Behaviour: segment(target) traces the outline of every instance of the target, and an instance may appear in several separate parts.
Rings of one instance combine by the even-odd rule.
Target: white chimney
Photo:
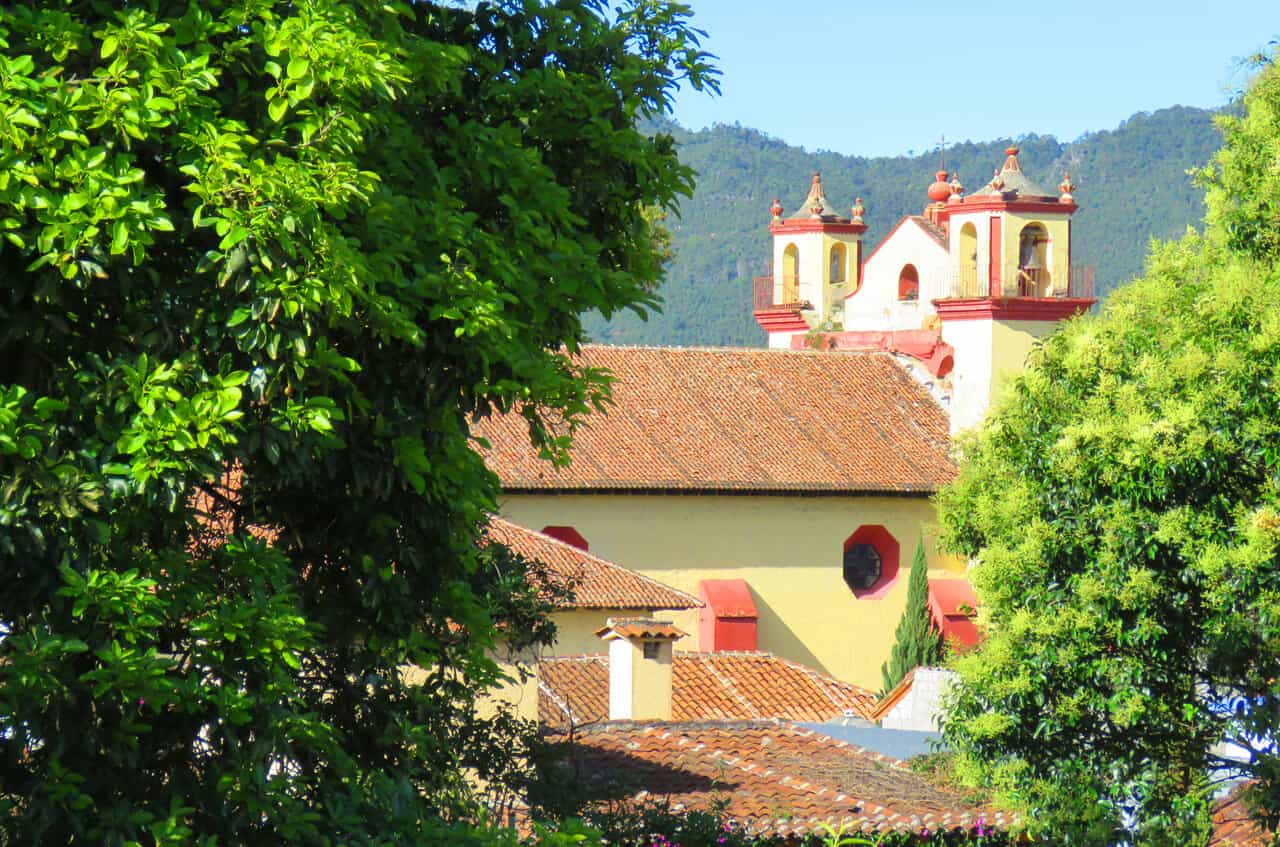
[[[609,619],[607,625],[594,633],[609,643],[609,720],[670,720],[672,715],[672,660],[673,642],[687,634],[668,622],[638,619]]]

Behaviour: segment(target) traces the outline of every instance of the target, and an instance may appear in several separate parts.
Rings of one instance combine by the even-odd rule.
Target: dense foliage
[[[649,306],[663,250],[648,221],[693,184],[667,136],[636,132],[635,123],[662,113],[678,80],[715,84],[682,5],[634,0],[608,12],[595,0],[453,3],[346,0],[205,0],[201,2],[64,0],[9,6],[0,18],[0,557],[0,843],[183,844],[444,843],[439,818],[471,811],[468,775],[501,782],[520,766],[517,722],[477,723],[471,701],[497,670],[484,656],[499,616],[515,621],[506,634],[524,633],[537,608],[508,602],[514,566],[497,552],[478,553],[474,539],[497,485],[469,444],[468,419],[496,407],[522,409],[537,440],[558,451],[563,427],[603,400],[605,375],[577,370],[568,357],[583,336],[579,313]],[[424,668],[427,685],[408,685],[401,672],[408,663]]]
[[[940,663],[944,654],[943,636],[936,626],[929,608],[927,563],[923,539],[919,539],[916,547],[909,577],[906,605],[895,632],[895,639],[890,658],[882,667],[883,692],[890,692],[910,670],[921,666],[932,666]]]
[[[587,323],[593,338],[610,343],[764,345],[764,335],[751,317],[751,279],[769,272],[771,246],[767,229],[769,205],[779,196],[789,213],[801,204],[813,171],[821,171],[829,200],[847,210],[857,194],[867,207],[868,253],[904,214],[920,214],[939,159],[936,152],[893,157],[866,158],[821,151],[810,153],[747,128],[723,125],[693,133],[663,122],[679,144],[681,159],[698,170],[698,189],[669,220],[675,257],[661,290],[665,308],[646,322],[628,313],[607,321],[595,316]],[[1082,207],[1073,222],[1073,262],[1096,267],[1100,295],[1138,274],[1150,239],[1175,237],[1204,214],[1203,199],[1186,170],[1203,166],[1222,141],[1207,110],[1178,107],[1133,116],[1115,130],[1093,133],[1066,144],[1046,135],[1019,138],[1022,164],[1030,176],[1051,190],[1067,169],[1079,187],[1075,194]],[[946,163],[971,190],[989,180],[993,169],[1002,163],[1008,139],[979,143],[965,142],[947,146]]]
[[[960,479],[939,497],[945,545],[980,562],[973,572],[989,634],[981,650],[957,662],[963,681],[945,735],[961,751],[969,774],[991,781],[1030,813],[1033,822],[1071,843],[1110,844],[1135,836],[1143,843],[1201,842],[1207,834],[1206,805],[1214,783],[1241,775],[1256,780],[1252,794],[1269,816],[1280,812],[1280,755],[1273,744],[1280,724],[1280,401],[1274,385],[1280,366],[1280,267],[1266,222],[1278,206],[1275,117],[1280,103],[1280,69],[1267,65],[1244,98],[1245,117],[1226,119],[1226,146],[1212,166],[1207,238],[1194,234],[1152,250],[1143,278],[1112,294],[1100,316],[1072,321],[1033,354],[1030,366],[976,437],[964,444]],[[1224,757],[1223,740],[1239,745],[1242,756]]]

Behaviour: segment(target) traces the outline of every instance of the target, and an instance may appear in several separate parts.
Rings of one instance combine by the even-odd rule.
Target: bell
[[[1021,246],[1020,267],[1027,270],[1039,270],[1043,267],[1040,260],[1035,239],[1027,239],[1022,242]]]

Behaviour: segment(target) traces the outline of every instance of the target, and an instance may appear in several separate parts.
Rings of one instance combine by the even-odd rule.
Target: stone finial
[[[820,218],[824,215],[829,213],[829,206],[824,193],[820,173],[814,172],[809,193],[806,198],[804,208],[808,209],[813,218]]]
[[[1064,203],[1073,203],[1073,192],[1077,186],[1071,181],[1069,172],[1064,172],[1064,177],[1059,186],[1061,194],[1059,200]]]
[[[1005,151],[1007,157],[1003,166],[1003,171],[1012,171],[1021,172],[1020,164],[1017,157],[1020,151],[1017,146],[1008,146]]]
[[[996,170],[993,175],[993,178],[991,182],[991,195],[1002,195],[1004,183],[1000,170]]]
[[[784,210],[779,198],[775,198],[770,209],[773,221],[777,222],[781,221]]]
[[[964,192],[964,188],[959,179],[958,174],[953,173],[950,184],[951,195],[948,199],[948,202],[959,202]]]
[[[851,222],[856,223],[862,223],[865,212],[865,208],[862,201],[862,198],[856,197],[853,207],[851,209]]]

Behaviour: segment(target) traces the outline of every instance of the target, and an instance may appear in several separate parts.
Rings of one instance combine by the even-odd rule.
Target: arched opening
[[[919,297],[919,273],[913,264],[905,264],[900,272],[898,284],[898,301],[917,301]]]
[[[831,284],[840,284],[846,281],[847,252],[844,244],[836,244],[831,247],[829,262],[829,280]]]
[[[799,260],[798,249],[795,244],[788,244],[783,253],[783,274],[782,303],[799,303]]]
[[[958,290],[956,294],[961,297],[979,297],[986,293],[979,290],[978,273],[978,244],[976,228],[972,222],[967,222],[962,226],[959,236],[959,267]]]
[[[1019,296],[1028,297],[1046,297],[1051,295],[1052,283],[1048,260],[1049,237],[1043,224],[1033,222],[1024,226],[1019,234],[1018,285]]]

